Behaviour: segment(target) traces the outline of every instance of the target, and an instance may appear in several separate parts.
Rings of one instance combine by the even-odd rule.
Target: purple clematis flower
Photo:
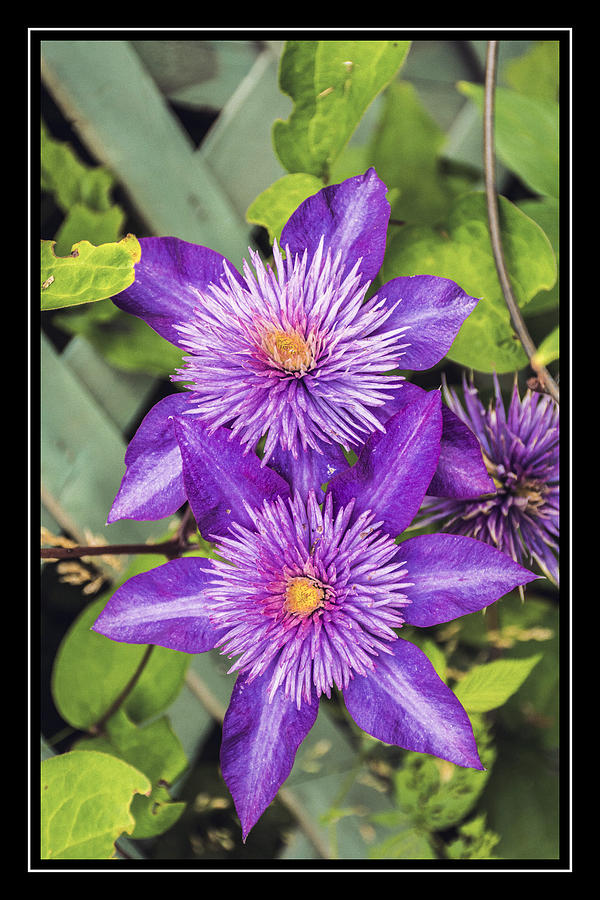
[[[471,536],[497,547],[519,562],[535,560],[546,575],[555,583],[559,582],[558,542],[559,530],[559,408],[549,396],[527,390],[521,399],[516,379],[507,413],[504,406],[498,380],[494,375],[495,399],[486,410],[479,399],[477,389],[463,377],[464,409],[455,391],[445,387],[445,398],[451,410],[477,436],[483,450],[485,463],[496,487],[496,495],[467,500],[427,497],[422,507],[423,525],[439,520],[443,531]]]
[[[460,327],[478,303],[451,280],[425,275],[393,278],[369,299],[365,296],[383,261],[390,208],[385,185],[371,168],[365,174],[325,188],[302,203],[283,228],[280,247],[273,248],[274,269],[265,265],[253,250],[241,275],[227,259],[210,249],[170,237],[142,238],[134,285],[112,299],[122,309],[143,319],[164,337],[187,352],[185,366],[172,379],[185,382],[187,390],[163,400],[152,409],[130,445],[126,457],[127,471],[108,519],[160,519],[176,511],[185,500],[181,457],[167,417],[184,413],[194,420],[199,431],[227,426],[230,440],[239,442],[249,454],[264,437],[262,463],[288,473],[293,467],[298,488],[311,489],[321,498],[321,485],[347,464],[342,448],[358,452],[371,433],[383,431],[396,403],[404,407],[411,391],[401,376],[385,375],[395,369],[422,371],[436,364],[448,351]],[[451,485],[452,496],[474,496],[494,489],[483,463],[479,447],[463,424],[449,411],[444,421],[446,435],[433,494]],[[464,452],[446,454],[463,443]]]
[[[244,840],[289,775],[297,750],[316,720],[320,697],[338,689],[356,725],[379,740],[413,751],[433,754],[461,766],[482,769],[468,715],[420,649],[397,634],[404,625],[429,627],[487,607],[506,592],[537,577],[504,554],[481,541],[459,535],[424,535],[396,543],[419,509],[438,466],[443,423],[440,391],[421,392],[387,420],[385,432],[374,431],[361,449],[356,462],[330,479],[322,506],[312,491],[305,495],[293,490],[284,478],[230,438],[227,429],[198,428],[195,418],[176,414],[171,421],[182,458],[185,489],[202,536],[216,542],[219,559],[179,558],[130,579],[115,592],[93,627],[98,632],[116,641],[156,644],[192,654],[216,649],[235,660],[231,670],[238,673],[223,725],[221,768],[241,822]]]

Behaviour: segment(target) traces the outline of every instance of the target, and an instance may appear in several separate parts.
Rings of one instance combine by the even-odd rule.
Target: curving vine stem
[[[552,396],[556,403],[560,403],[558,386],[546,368],[538,363],[536,359],[537,350],[533,342],[514,296],[505,261],[501,238],[495,177],[494,128],[494,102],[498,41],[487,41],[484,99],[483,130],[485,187],[488,215],[489,230],[495,263],[505,301],[509,311],[513,327],[536,374],[541,389]]]

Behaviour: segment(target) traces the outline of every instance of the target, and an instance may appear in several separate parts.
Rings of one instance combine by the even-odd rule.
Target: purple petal
[[[201,301],[198,291],[203,290],[211,282],[218,283],[225,274],[225,263],[240,284],[244,284],[243,278],[226,258],[211,249],[172,237],[150,237],[140,239],[141,261],[135,265],[135,282],[128,288],[111,299],[121,309],[144,320],[161,336],[179,347],[180,334],[173,328],[174,324],[190,320],[194,309]]]
[[[417,513],[437,465],[440,451],[440,441],[442,425],[441,398],[439,390],[415,396],[415,400],[387,421],[385,435],[377,431],[371,435],[362,449],[355,465],[334,477],[329,484],[328,490],[332,493],[335,507],[345,506],[355,497],[354,517],[369,509],[374,510],[376,522],[383,521],[382,530],[393,536],[401,534]]]
[[[297,750],[315,722],[318,711],[318,702],[303,703],[300,708],[281,690],[276,691],[272,701],[268,700],[268,687],[274,664],[264,675],[249,681],[242,674],[237,679],[223,725],[223,737],[220,757],[223,777],[232,796],[241,822],[243,840],[274,798],[291,771]]]
[[[411,603],[403,610],[407,624],[426,627],[449,621],[469,613],[483,609],[514,588],[536,579],[535,575],[515,562],[507,555],[482,541],[459,535],[442,533],[420,536],[404,541],[398,550],[408,569],[407,580],[415,584],[405,589]]]
[[[262,507],[264,500],[274,499],[278,496],[288,497],[290,493],[289,484],[271,468],[261,466],[261,461],[255,453],[245,453],[239,442],[233,439],[231,431],[221,426],[211,435],[207,426],[197,421],[198,416],[175,416],[173,422],[183,461],[183,473],[186,492],[200,532],[205,539],[209,540],[214,536],[227,534],[233,521],[254,530],[254,524],[244,504],[248,504],[252,509]]]
[[[485,466],[479,441],[470,429],[446,406],[442,406],[442,434],[439,464],[426,493],[433,496],[463,499],[478,497],[484,494],[496,494],[496,487]]]
[[[126,471],[108,517],[108,523],[123,519],[134,519],[140,521],[161,519],[174,513],[183,505],[186,499],[184,486],[181,455],[170,417],[183,412],[191,396],[186,393],[177,393],[165,398],[157,403],[144,418],[129,445],[125,454]]]
[[[284,478],[290,486],[293,495],[297,490],[305,501],[310,490],[314,491],[318,502],[322,502],[324,497],[321,485],[327,482],[336,474],[347,469],[349,465],[341,447],[336,444],[322,445],[323,452],[319,453],[309,448],[299,454],[298,459],[294,459],[291,452],[283,449],[278,444],[270,457],[268,465]]]
[[[325,254],[330,248],[334,258],[340,250],[349,270],[362,257],[359,269],[365,281],[372,281],[378,273],[383,260],[390,206],[385,196],[387,188],[371,167],[364,175],[351,177],[340,184],[328,186],[303,202],[292,215],[282,231],[280,243],[284,250],[287,244],[292,254],[301,254],[307,249],[310,262],[323,235]]]
[[[223,631],[214,628],[209,619],[207,604],[210,599],[210,583],[215,578],[208,568],[206,560],[192,557],[177,559],[131,578],[114,593],[93,626],[93,630],[116,641],[137,644],[153,644],[188,653],[206,652],[214,647]]]
[[[446,406],[442,404],[442,431],[440,453],[437,469],[427,490],[427,495],[465,499],[496,492],[496,487],[485,466],[479,441],[470,429]],[[406,380],[395,393],[393,398],[380,407],[371,410],[384,426],[389,418],[404,409],[417,398],[426,393],[423,389]]]
[[[458,765],[482,770],[471,725],[465,710],[452,692],[439,677],[423,652],[408,641],[399,639],[391,645],[392,656],[379,656],[374,671],[364,676],[356,676],[344,691],[344,698],[348,710],[359,727],[379,740],[412,751],[429,753]]]
[[[431,368],[447,354],[463,322],[476,306],[479,300],[468,295],[454,282],[448,279],[430,275],[398,276],[382,286],[377,296],[386,298],[388,308],[401,300],[383,326],[386,331],[401,327],[410,326],[404,337],[410,345],[398,361],[399,368],[409,370],[421,370]]]

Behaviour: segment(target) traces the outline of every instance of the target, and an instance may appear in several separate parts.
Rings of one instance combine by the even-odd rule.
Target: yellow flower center
[[[299,576],[291,580],[287,586],[285,606],[287,612],[304,617],[309,615],[324,604],[325,596],[325,590],[322,585],[316,582],[312,579],[304,576]]]
[[[312,361],[312,354],[308,345],[302,336],[296,332],[273,331],[266,334],[263,340],[264,349],[278,365],[289,371],[302,371],[307,369]]]

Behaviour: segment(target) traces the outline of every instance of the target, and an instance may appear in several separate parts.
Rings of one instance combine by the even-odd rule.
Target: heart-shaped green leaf
[[[56,656],[52,676],[52,690],[55,703],[63,718],[77,729],[88,730],[103,718],[120,695],[137,670],[146,650],[144,646],[114,642],[90,629],[113,592],[109,592],[91,603],[82,611],[65,636]],[[174,700],[180,690],[189,660],[189,655],[157,646],[153,648],[152,654],[142,674],[125,702],[124,709],[135,722],[141,722],[164,709]],[[166,561],[163,556],[148,555],[136,558],[122,580]]]

